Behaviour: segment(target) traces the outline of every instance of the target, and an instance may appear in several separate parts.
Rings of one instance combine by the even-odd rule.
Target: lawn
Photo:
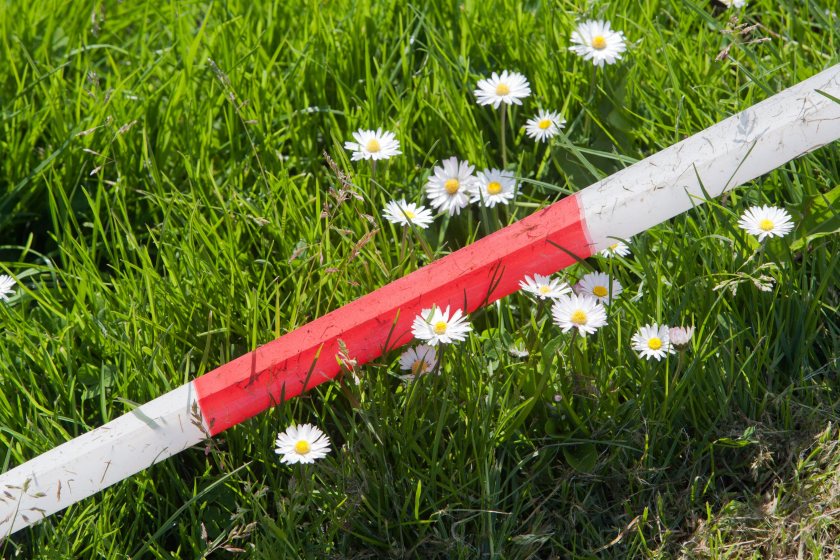
[[[834,0],[751,0],[741,9],[710,0],[409,2],[396,0],[38,1],[0,4],[0,272],[16,281],[0,309],[0,472],[5,472],[174,388],[840,62],[840,24]],[[840,385],[840,152],[835,142],[631,239],[628,256],[592,256],[555,276],[572,285],[590,272],[605,272],[623,288],[605,308],[606,324],[587,336],[557,326],[548,303],[521,291],[470,315],[467,339],[446,346],[434,373],[403,380],[399,349],[218,435],[0,542],[2,558],[448,558],[827,558],[840,553]],[[519,185],[520,194],[493,207],[472,203],[456,215],[437,211],[429,228],[403,228],[382,216],[388,202],[402,199],[429,207],[425,189],[433,168],[454,155],[481,170],[506,169]],[[598,67],[569,50],[576,25],[589,19],[607,20],[626,37],[626,50],[615,63]],[[275,450],[278,433],[300,423],[313,423],[331,438],[330,453],[311,464],[285,465]],[[640,357],[630,338],[649,323],[695,327],[687,348],[659,360]],[[478,82],[505,70],[527,77],[531,93],[504,113],[476,101]],[[745,210],[762,205],[784,208],[796,224],[790,233],[761,241],[737,225]],[[355,131],[392,131],[402,154],[371,164],[344,147]],[[539,109],[557,112],[566,122],[560,134],[539,143],[524,128]]]

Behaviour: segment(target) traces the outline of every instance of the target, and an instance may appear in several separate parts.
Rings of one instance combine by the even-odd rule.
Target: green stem
[[[678,363],[675,371],[671,381],[671,382],[675,389],[677,381],[685,366],[686,358],[686,350],[679,350],[678,353]]]
[[[540,299],[538,302],[538,306],[535,315],[534,322],[531,334],[531,339],[529,340],[527,348],[529,360],[531,360],[533,355],[535,344],[538,338],[539,328],[539,321],[542,311],[546,304],[546,300]]]
[[[574,411],[568,399],[564,397],[560,401],[564,409],[569,415],[577,427],[587,435],[589,435],[589,431],[583,423],[579,416]]]
[[[502,223],[499,214],[501,210],[504,205],[498,204],[492,208],[490,213],[492,217],[493,222],[492,227],[493,232],[497,231],[502,228]]]
[[[506,150],[506,139],[505,134],[507,105],[503,102],[500,107],[501,115],[501,142],[502,164],[502,169],[505,169],[507,167]]]
[[[434,374],[439,376],[442,370],[444,357],[445,353],[446,344],[441,343],[437,345],[438,350],[437,357],[437,362],[433,371],[433,375]]]
[[[408,240],[408,226],[402,226],[402,237],[401,241],[398,261],[398,265],[402,265],[404,257],[405,257],[407,248]]]
[[[662,407],[662,417],[667,419],[667,413],[670,396],[672,392],[670,387],[676,388],[677,380],[685,365],[685,358],[686,350],[678,351],[678,362],[673,375],[669,378],[669,371],[666,366],[665,391],[665,396]]]
[[[420,245],[429,262],[433,261],[434,253],[424,236],[422,234],[420,228],[413,227],[415,237]]]
[[[551,142],[550,139],[546,143],[546,147],[542,158],[537,171],[536,176],[536,180],[540,180],[544,172],[546,165],[548,162],[551,150],[550,145]]]
[[[584,376],[588,375],[590,370],[589,363],[588,349],[587,340],[588,340],[586,336],[581,337],[583,348],[580,353],[580,374]]]

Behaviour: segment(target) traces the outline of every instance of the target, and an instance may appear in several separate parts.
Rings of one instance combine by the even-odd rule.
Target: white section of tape
[[[704,188],[710,199],[768,172],[799,156],[840,138],[840,104],[817,92],[821,90],[840,99],[840,65],[836,65],[760,103],[639,162],[577,193],[593,247],[593,252],[604,249],[619,239],[626,239],[705,202]]]
[[[7,472],[0,475],[0,540],[18,530],[30,525],[146,468],[204,440],[206,435],[194,422],[201,422],[198,405],[194,397],[192,383],[188,383],[104,425],[59,446]]]

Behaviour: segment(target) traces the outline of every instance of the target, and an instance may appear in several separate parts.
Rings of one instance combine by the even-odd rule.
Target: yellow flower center
[[[499,182],[493,181],[487,185],[487,192],[492,195],[496,195],[502,191],[502,186]]]
[[[598,36],[593,37],[591,45],[594,49],[599,50],[604,50],[607,46],[607,42],[605,38],[601,35],[596,35]]]
[[[428,369],[428,365],[426,361],[420,358],[414,361],[411,367],[411,370],[414,375],[425,373]]]
[[[504,96],[509,94],[510,92],[510,88],[505,84],[501,83],[497,85],[495,92],[497,96]]]
[[[444,188],[447,193],[451,195],[456,193],[459,190],[460,186],[458,179],[452,178],[444,181]]]
[[[759,223],[759,228],[764,231],[767,232],[771,231],[774,229],[775,225],[773,221],[769,219],[765,218],[766,219],[762,219]]]
[[[602,298],[608,295],[608,290],[606,287],[602,286],[596,286],[592,289],[592,293],[596,296],[600,298]]]
[[[366,145],[366,150],[371,153],[379,152],[381,149],[380,143],[375,138],[368,141]]]
[[[584,325],[587,321],[587,317],[586,313],[582,310],[578,309],[571,314],[570,321],[577,325]]]
[[[448,327],[447,323],[443,321],[438,321],[440,322],[435,323],[434,328],[433,326],[434,333],[438,335],[442,335],[446,333]]]
[[[299,440],[294,447],[295,452],[301,455],[305,455],[309,453],[311,449],[310,443],[305,440]]]
[[[618,243],[617,243],[610,245],[608,248],[613,251],[618,247]]]
[[[548,285],[543,285],[539,286],[539,292],[542,294],[548,294],[551,290],[550,286]]]
[[[543,119],[538,123],[538,127],[543,130],[547,129],[552,125],[552,121],[549,119]]]
[[[657,350],[661,348],[662,346],[662,342],[660,338],[656,337],[653,337],[648,340],[648,345],[651,350]]]
[[[404,215],[407,219],[411,220],[415,218],[415,213],[411,211],[406,209],[402,209],[402,211]]]

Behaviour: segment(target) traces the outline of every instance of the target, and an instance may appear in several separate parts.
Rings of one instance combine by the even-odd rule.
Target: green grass
[[[649,0],[621,3],[548,2],[250,1],[44,2],[0,4],[0,271],[19,279],[18,293],[0,309],[0,460],[5,471],[425,264],[431,258],[419,249],[400,256],[400,233],[380,218],[381,206],[394,197],[421,202],[426,176],[434,163],[455,154],[483,168],[500,166],[498,114],[474,103],[474,84],[493,70],[513,69],[528,76],[534,94],[508,118],[508,164],[524,181],[522,197],[490,221],[478,210],[437,222],[423,235],[434,259],[574,191],[840,61],[840,28],[830,0],[753,0],[741,17],[701,0]],[[563,334],[523,295],[513,295],[472,316],[476,333],[447,353],[443,375],[401,385],[395,353],[361,369],[355,409],[337,384],[328,384],[112,487],[1,543],[0,557],[67,558],[191,558],[241,547],[249,557],[458,558],[708,558],[829,557],[838,548],[837,450],[840,242],[835,232],[840,155],[834,144],[633,239],[631,258],[612,261],[593,258],[563,273],[573,279],[589,269],[609,270],[626,289],[610,310],[610,325],[585,341]],[[598,72],[566,49],[577,19],[605,16],[633,42],[623,61]],[[628,344],[638,325],[653,321],[698,326],[693,346],[682,363],[641,362]],[[276,433],[294,421],[319,424],[336,442],[329,458],[305,468],[283,467],[272,449]],[[734,224],[745,207],[761,202],[788,207],[799,225],[790,237],[768,243],[764,251]],[[404,153],[376,170],[351,162],[342,144],[359,127],[393,130]],[[536,148],[520,128],[539,106],[564,112],[566,139]],[[324,151],[352,178],[356,197],[343,200]],[[535,351],[526,361],[508,354],[510,344],[534,339]],[[776,280],[770,293],[753,285],[763,274]],[[761,25],[744,35],[731,32],[741,23]]]

